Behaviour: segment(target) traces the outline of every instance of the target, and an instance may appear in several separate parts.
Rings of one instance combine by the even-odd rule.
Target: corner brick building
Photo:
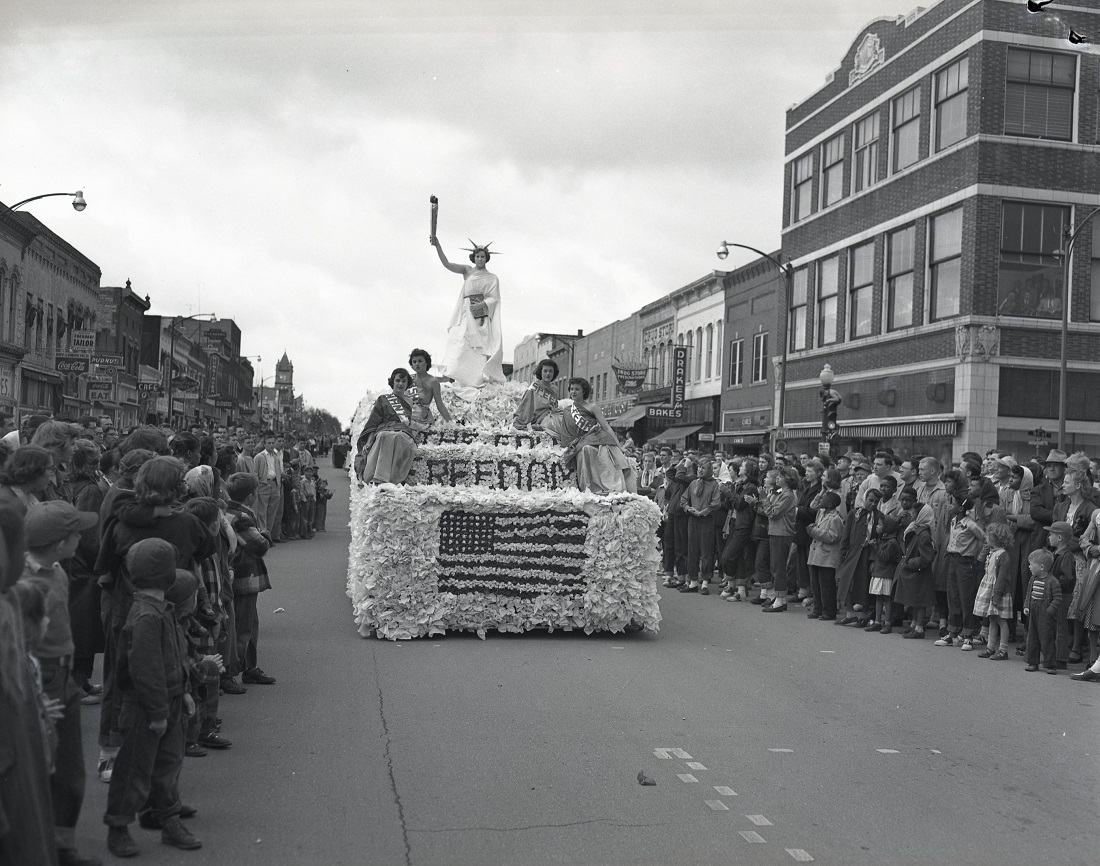
[[[1003,447],[1026,455],[1031,427],[1057,431],[1063,264],[1059,255],[1066,225],[1076,228],[1100,203],[1100,58],[1094,46],[1069,42],[1070,27],[1100,42],[1100,6],[1079,0],[1037,15],[1015,0],[941,0],[902,18],[876,20],[863,29],[823,88],[787,111],[783,251],[795,268],[787,310],[778,314],[779,339],[789,339],[784,420],[791,449],[803,449],[819,437],[819,371],[828,362],[836,374],[834,387],[843,395],[838,445],[867,452],[886,444],[902,455],[924,453],[950,461],[965,451]],[[1100,450],[1100,214],[1079,234],[1073,253],[1069,304],[1067,449]]]

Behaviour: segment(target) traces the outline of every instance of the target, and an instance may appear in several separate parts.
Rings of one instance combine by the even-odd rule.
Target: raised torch
[[[429,197],[431,214],[430,217],[430,242],[432,242],[436,235],[438,212],[438,199],[434,194]]]

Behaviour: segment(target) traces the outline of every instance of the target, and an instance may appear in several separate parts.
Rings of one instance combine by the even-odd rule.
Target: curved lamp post
[[[1061,331],[1059,412],[1058,448],[1065,452],[1066,442],[1067,393],[1067,358],[1068,325],[1070,314],[1070,295],[1073,247],[1079,234],[1100,211],[1100,207],[1096,207],[1074,229],[1070,226],[1065,227],[1065,248],[1058,253],[1063,259],[1062,323]]]
[[[43,194],[27,198],[8,207],[8,211],[14,211],[23,205],[43,198],[57,196],[65,196],[73,198],[72,206],[76,211],[81,212],[86,208],[87,204],[83,196],[82,190],[78,190],[74,192],[60,192]]]
[[[178,316],[172,317],[172,322],[170,327],[171,335],[169,364],[170,363],[168,387],[168,413],[169,425],[171,422],[174,410],[173,397],[173,379],[174,381],[173,369],[175,365],[174,350],[178,324],[187,321],[195,320],[201,318],[209,317],[211,321],[218,321],[215,313],[209,314],[194,314],[189,316],[183,317]]]
[[[783,332],[782,357],[779,378],[779,398],[777,414],[774,427],[778,430],[782,430],[784,423],[785,394],[786,386],[786,371],[789,340],[788,330],[789,326],[790,299],[793,286],[793,267],[790,262],[785,263],[769,254],[747,245],[722,241],[719,249],[716,254],[719,259],[724,261],[728,256],[730,247],[736,247],[750,251],[768,260],[783,274],[785,281],[784,320],[787,324]],[[774,441],[772,445],[774,451]]]

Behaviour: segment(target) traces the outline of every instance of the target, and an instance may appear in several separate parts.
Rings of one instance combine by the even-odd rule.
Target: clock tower
[[[275,385],[277,401],[280,408],[291,405],[294,399],[293,388],[293,365],[285,351],[276,366]]]

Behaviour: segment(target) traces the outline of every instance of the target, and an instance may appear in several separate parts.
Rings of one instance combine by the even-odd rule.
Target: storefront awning
[[[958,417],[932,420],[918,420],[866,422],[846,424],[842,421],[839,427],[838,436],[843,439],[930,438],[955,437],[962,422]],[[788,439],[820,439],[820,424],[815,424],[788,425]]]
[[[633,426],[635,422],[646,416],[646,406],[635,406],[630,408],[622,414],[609,421],[610,426],[617,428],[624,429]]]
[[[682,442],[690,435],[700,430],[705,425],[693,425],[691,426],[673,427],[660,432],[659,434],[647,441],[652,443],[667,442]]]

